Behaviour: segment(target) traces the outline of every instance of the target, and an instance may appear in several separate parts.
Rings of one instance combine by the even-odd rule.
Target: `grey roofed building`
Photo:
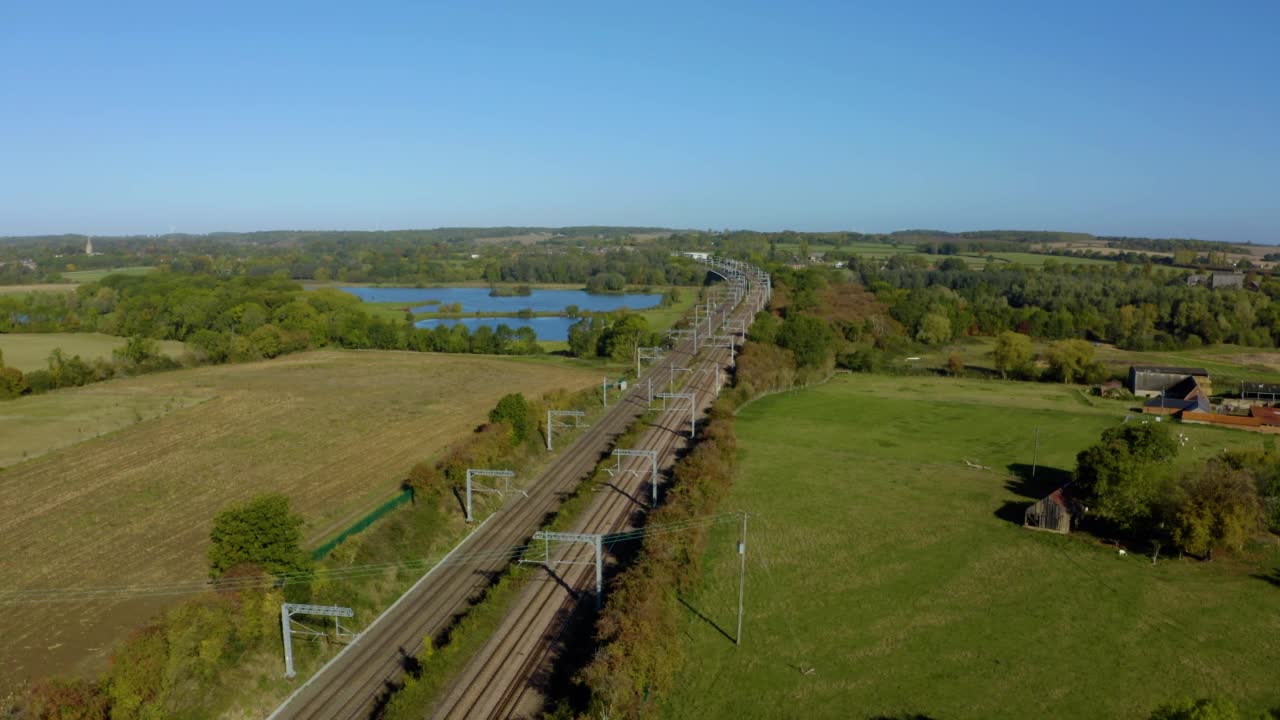
[[[1161,395],[1189,378],[1204,378],[1202,383],[1208,393],[1208,372],[1205,368],[1162,366],[1131,366],[1129,374],[1129,389],[1135,396],[1152,397]]]
[[[1216,272],[1212,274],[1211,283],[1211,287],[1216,290],[1219,289],[1240,288],[1244,288],[1244,275],[1237,273],[1220,273]]]

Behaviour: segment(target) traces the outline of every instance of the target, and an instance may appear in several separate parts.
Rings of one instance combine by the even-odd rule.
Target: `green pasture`
[[[96,333],[13,333],[0,335],[0,349],[3,353],[5,365],[16,368],[24,372],[47,368],[47,359],[54,349],[61,348],[67,356],[78,355],[89,363],[98,358],[111,359],[114,350],[123,348],[127,343],[126,338]],[[186,350],[184,344],[177,341],[159,341],[161,351],[176,359]]]
[[[119,268],[84,270],[65,272],[61,274],[64,279],[79,283],[85,283],[97,281],[109,275],[117,274],[132,275],[143,275],[157,270],[152,266],[128,266]]]
[[[697,299],[697,289],[687,287],[679,287],[679,299],[667,307],[658,307],[636,312],[647,321],[651,330],[664,334],[680,319],[690,312]],[[655,288],[655,292],[665,292],[671,288],[665,287]]]
[[[1086,535],[1061,536],[1021,528],[1022,509],[1064,480],[1076,453],[1124,417],[1125,403],[1089,402],[1062,386],[982,380],[846,375],[818,388],[765,398],[742,409],[737,424],[741,463],[734,488],[722,508],[756,513],[749,524],[744,644],[733,646],[738,582],[737,527],[725,524],[712,533],[700,586],[685,597],[684,658],[675,692],[658,702],[669,718],[1075,718],[1145,718],[1156,705],[1182,695],[1230,697],[1252,716],[1280,704],[1274,669],[1280,664],[1280,555],[1271,541],[1253,548],[1249,560],[1201,561],[1125,554]],[[1264,439],[1250,433],[1186,425],[1182,465],[1232,447],[1258,446]],[[1036,478],[1030,477],[1036,427],[1041,430]]]
[[[1060,265],[1098,265],[1113,264],[1113,261],[1095,259],[1022,252],[993,252],[986,254],[973,254],[957,255],[972,265],[982,266],[988,262],[988,258],[995,258],[997,263],[1004,263],[1017,264],[1027,267],[1042,268],[1046,262],[1052,261]]]

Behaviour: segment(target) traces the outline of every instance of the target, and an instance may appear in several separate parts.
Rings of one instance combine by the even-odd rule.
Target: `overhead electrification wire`
[[[393,570],[414,570],[436,565],[445,566],[519,560],[536,547],[534,543],[497,549],[456,554],[447,558],[412,558],[390,562],[289,573],[276,576],[259,575],[213,580],[196,580],[111,586],[32,589],[0,592],[0,605],[105,600],[121,600],[134,598],[192,594],[209,591],[228,591],[258,589],[298,584],[321,579],[330,581],[355,580],[382,575]],[[732,520],[734,515],[717,515],[657,525],[606,535],[601,539],[608,545],[639,539],[653,535],[672,533]]]

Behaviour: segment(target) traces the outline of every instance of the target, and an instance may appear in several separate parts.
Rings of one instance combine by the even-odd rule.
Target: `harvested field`
[[[312,545],[345,526],[396,490],[408,467],[473,429],[501,395],[517,390],[533,396],[555,388],[578,389],[599,383],[599,374],[544,361],[397,352],[319,351],[253,364],[201,368],[113,381],[4,404],[8,414],[34,399],[93,405],[122,398],[159,398],[172,412],[0,472],[0,543],[9,559],[0,568],[0,589],[116,586],[203,578],[207,535],[213,515],[228,505],[268,491],[286,493],[307,520],[306,535]],[[52,672],[85,673],[101,666],[113,644],[175,598],[156,597],[121,603],[7,606],[0,628],[6,641],[0,655],[0,683]]]
[[[5,364],[25,372],[46,368],[48,355],[56,348],[61,348],[68,356],[79,355],[89,363],[98,358],[111,359],[114,350],[125,348],[127,338],[97,333],[10,333],[0,335],[0,351],[3,351]],[[175,341],[158,341],[161,351],[173,358],[178,358],[187,350],[182,342]]]

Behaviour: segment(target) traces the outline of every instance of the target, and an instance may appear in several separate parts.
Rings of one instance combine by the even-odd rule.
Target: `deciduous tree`
[[[1075,478],[1076,487],[1090,507],[1090,512],[1125,529],[1132,529],[1151,518],[1164,489],[1164,466],[1176,455],[1178,446],[1163,425],[1154,423],[1132,423],[1109,429],[1103,433],[1100,442],[1078,454]]]
[[[1187,552],[1211,558],[1214,548],[1237,550],[1262,526],[1262,508],[1253,476],[1246,471],[1234,469],[1223,463],[1211,461],[1198,473],[1185,480],[1180,490],[1176,507],[1171,520],[1171,533],[1174,541]]]
[[[997,336],[995,348],[992,353],[995,367],[1000,373],[1002,377],[1007,377],[1010,372],[1020,373],[1029,367],[1033,356],[1031,338],[1026,335],[1010,331],[1004,331]]]

